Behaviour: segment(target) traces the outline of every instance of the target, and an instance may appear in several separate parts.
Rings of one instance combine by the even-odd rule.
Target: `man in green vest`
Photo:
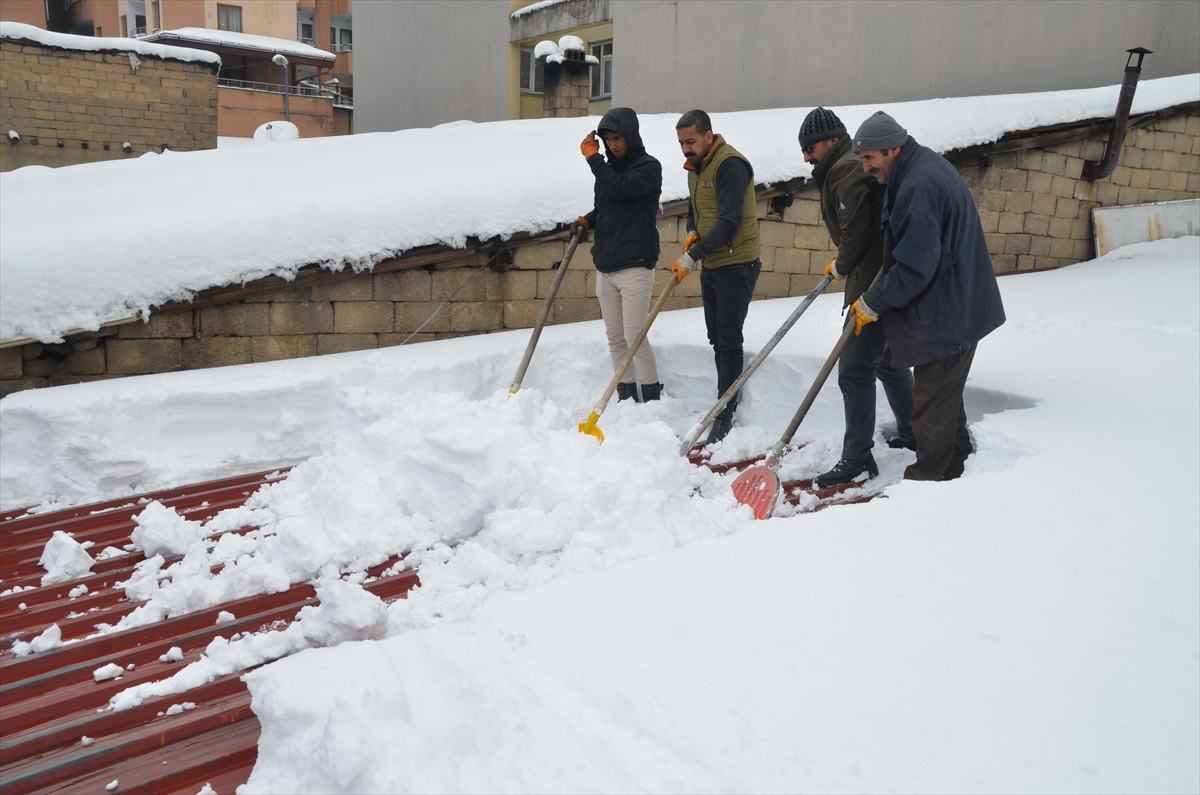
[[[743,326],[761,268],[759,234],[752,164],[718,134],[713,134],[709,114],[699,109],[686,112],[676,124],[677,137],[686,160],[690,197],[687,221],[688,234],[683,244],[683,253],[672,269],[678,280],[703,262],[700,283],[708,339],[715,352],[718,397],[723,395],[744,370]],[[715,420],[707,440],[710,445],[721,440],[730,432],[737,403],[736,396]]]

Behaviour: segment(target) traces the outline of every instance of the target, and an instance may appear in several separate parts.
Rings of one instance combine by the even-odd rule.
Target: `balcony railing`
[[[352,43],[336,44],[336,43],[331,46],[331,51],[334,53],[348,52],[352,52]]]
[[[297,39],[298,43],[300,43],[315,47],[317,46],[316,38],[309,38],[298,36]]]
[[[300,85],[294,86],[229,78],[218,78],[218,85],[222,87],[281,94],[285,93],[304,96],[332,98],[333,92],[319,89],[313,86]]]
[[[147,35],[147,29],[144,25],[143,27],[138,27],[133,29],[130,34],[132,38],[139,38],[143,37]]]

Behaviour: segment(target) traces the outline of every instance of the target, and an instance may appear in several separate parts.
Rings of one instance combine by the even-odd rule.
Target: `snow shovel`
[[[585,421],[578,426],[579,432],[594,436],[602,444],[605,436],[595,423],[606,408],[609,400],[616,389],[642,343],[645,339],[652,324],[679,282],[673,280],[662,292],[651,309],[643,325],[602,396]]]
[[[765,519],[769,517],[780,496],[781,486],[776,470],[784,451],[811,407],[855,329],[855,324],[852,319],[846,326],[785,431],[766,458],[764,464],[746,470],[734,481],[733,488],[735,499],[741,504],[750,506],[756,519]],[[882,267],[867,289],[877,284],[882,274]]]
[[[561,262],[550,286],[522,360],[510,389],[510,397],[518,391],[525,375],[544,326],[554,302],[555,298],[573,255],[578,244],[586,233],[586,229],[580,227],[571,239]]]
[[[757,354],[734,383],[730,386],[704,418],[692,428],[680,445],[679,452],[680,456],[687,455],[700,436],[712,423],[721,412],[739,392],[746,382],[794,325],[805,311],[833,280],[831,275],[826,275],[797,307],[763,348]]]

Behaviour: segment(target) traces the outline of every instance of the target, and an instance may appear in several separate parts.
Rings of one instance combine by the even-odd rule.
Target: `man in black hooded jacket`
[[[647,318],[654,281],[654,271],[659,254],[659,239],[656,224],[662,181],[661,164],[646,152],[640,136],[637,114],[630,108],[614,108],[604,115],[595,132],[589,134],[581,144],[581,150],[595,177],[594,207],[587,215],[579,217],[572,225],[572,234],[581,226],[595,231],[592,255],[597,272],[597,290],[615,372]],[[636,352],[632,369],[618,386],[619,399],[638,398],[637,382],[641,382],[641,400],[659,400],[662,390],[654,354],[647,338]],[[607,159],[600,155],[596,132],[603,138]]]

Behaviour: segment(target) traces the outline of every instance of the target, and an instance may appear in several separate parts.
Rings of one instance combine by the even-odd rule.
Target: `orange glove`
[[[577,232],[581,228],[585,231],[580,240],[586,240],[587,236],[587,232],[590,228],[588,222],[584,217],[580,216],[570,224],[570,233],[573,238]]]
[[[878,315],[866,305],[861,297],[851,305],[851,311],[855,325],[855,336],[860,335],[863,327],[867,324],[878,320]]]
[[[687,253],[691,247],[701,239],[698,234],[693,233],[688,235],[682,245],[682,249],[684,253]]]
[[[686,251],[672,266],[671,271],[675,276],[677,285],[699,265]]]
[[[598,154],[600,150],[600,146],[594,132],[588,134],[583,140],[580,145],[580,149],[586,160],[592,156]]]
[[[823,272],[826,275],[831,275],[834,281],[841,281],[842,277],[834,267],[836,260],[836,255],[825,268]]]

